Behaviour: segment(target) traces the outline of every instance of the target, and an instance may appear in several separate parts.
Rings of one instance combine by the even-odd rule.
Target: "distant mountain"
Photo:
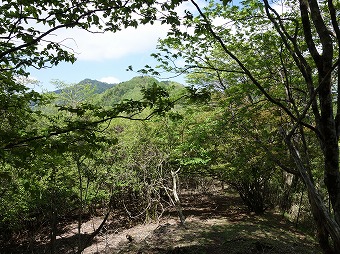
[[[96,99],[98,103],[103,104],[101,105],[109,106],[119,102],[125,99],[129,99],[138,100],[142,98],[141,88],[150,86],[155,83],[166,88],[170,94],[178,92],[185,87],[179,83],[170,81],[161,81],[161,82],[156,79],[152,77],[146,76],[139,76],[135,77],[128,81],[122,82],[116,85],[102,93],[98,95]]]
[[[80,93],[77,95],[80,97],[85,96],[81,94],[82,89],[80,85],[90,85],[90,88],[94,88],[94,93],[91,97],[92,102],[104,106],[110,106],[114,104],[118,103],[125,99],[129,99],[138,100],[142,98],[141,88],[150,86],[155,83],[167,89],[170,94],[179,93],[185,87],[181,84],[176,82],[168,81],[159,81],[153,77],[145,76],[137,76],[128,81],[123,82],[116,84],[110,84],[103,82],[97,80],[85,79],[74,85],[71,89],[75,93]],[[64,89],[54,90],[54,93],[60,94]],[[75,94],[72,96],[77,96]]]
[[[104,82],[103,82],[96,80],[89,79],[85,79],[81,81],[77,84],[91,84],[93,88],[94,86],[95,88],[94,92],[98,94],[100,94],[111,88],[115,86],[117,84],[111,84]]]
[[[104,82],[103,82],[96,80],[89,79],[85,79],[76,84],[77,85],[90,85],[92,89],[93,87],[94,89],[94,93],[96,94],[100,94],[111,88],[117,84],[111,84]],[[62,90],[63,89],[59,89],[52,92],[59,94],[60,94]]]

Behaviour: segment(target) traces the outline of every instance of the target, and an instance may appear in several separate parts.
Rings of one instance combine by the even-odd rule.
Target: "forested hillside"
[[[132,79],[128,81],[122,82],[116,85],[110,89],[107,89],[101,94],[96,98],[99,104],[106,106],[110,106],[117,103],[121,102],[123,100],[133,99],[134,100],[140,100],[143,96],[141,90],[142,88],[154,83],[161,87],[165,87],[171,94],[178,92],[184,86],[175,82],[165,82],[161,81],[161,82],[154,78],[147,76],[140,76]]]
[[[187,191],[195,191],[198,199],[203,198],[206,192],[221,188],[228,193],[232,190],[236,191],[242,199],[247,211],[259,214],[277,209],[287,215],[287,219],[298,222],[302,225],[310,220],[310,216],[301,184],[294,176],[283,175],[273,161],[244,131],[245,123],[240,128],[230,117],[231,111],[224,109],[224,103],[228,102],[230,95],[218,91],[197,93],[197,91],[173,82],[160,82],[148,76],[141,76],[118,84],[99,93],[92,81],[68,85],[62,82],[63,89],[55,93],[46,93],[46,103],[32,109],[39,119],[29,130],[53,128],[58,134],[35,144],[34,139],[29,147],[24,147],[20,144],[14,146],[7,155],[7,162],[2,169],[1,235],[3,244],[14,251],[6,240],[15,239],[22,233],[26,232],[20,241],[33,251],[39,251],[37,247],[46,242],[51,242],[43,251],[54,247],[56,252],[64,247],[57,239],[61,229],[68,223],[78,220],[78,240],[71,243],[79,250],[84,249],[109,221],[114,220],[114,214],[121,210],[123,218],[133,223],[157,220],[175,208],[179,221],[183,226],[190,212],[186,210],[181,201]],[[105,109],[98,111],[103,107],[111,110],[115,108],[127,111],[115,116],[110,123],[100,124],[101,120],[96,120],[96,112],[107,114]],[[99,218],[100,223],[85,240],[81,239],[82,225],[92,217]],[[270,130],[271,121],[261,122],[261,115],[257,115],[257,122]],[[64,134],[53,126],[65,126],[67,132]],[[190,99],[186,99],[187,90],[197,94]],[[40,241],[29,243],[24,242],[37,237],[43,237]],[[93,128],[86,127],[94,122],[98,122],[98,127]],[[151,109],[142,109],[144,103],[150,103]],[[219,202],[227,204],[230,200],[226,197]],[[165,106],[173,104],[172,110],[168,112]],[[262,110],[264,117],[272,112]],[[76,124],[81,131],[71,129]],[[299,210],[290,210],[297,205]]]
[[[105,0],[15,1],[3,0],[0,7],[0,253],[84,253],[101,239],[107,241],[91,252],[156,253],[315,253],[340,254],[340,181],[339,158],[340,117],[340,33],[338,13],[340,2],[336,0],[321,1],[313,0],[289,1],[247,0],[235,3],[231,1],[115,1]],[[144,74],[122,83],[110,85],[91,80],[70,84],[55,80],[57,92],[39,93],[29,88],[38,82],[30,77],[31,71],[52,68],[63,62],[75,63],[79,53],[57,35],[60,30],[90,32],[93,36],[124,31],[155,23],[167,30],[166,37],[159,40],[153,56],[158,64],[153,67],[148,64],[136,73]],[[135,238],[128,233],[137,227],[148,228],[154,221],[161,223],[146,237]],[[186,86],[171,81],[161,82],[154,78],[165,73],[173,77],[185,74]],[[107,239],[118,233],[120,238],[122,233],[127,233],[122,246],[118,242],[112,250]],[[113,44],[110,49],[121,50]]]
[[[113,87],[113,86],[117,84],[110,84],[103,82],[98,81],[98,80],[85,79],[81,81],[76,85],[90,85],[90,88],[94,90],[92,91],[96,94],[99,94],[104,92],[108,89]],[[56,93],[61,93],[62,89],[60,89],[53,91]]]

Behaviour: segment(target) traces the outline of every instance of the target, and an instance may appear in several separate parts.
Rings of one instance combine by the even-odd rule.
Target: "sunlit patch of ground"
[[[98,238],[95,244],[86,249],[84,253],[88,254],[93,253],[115,253],[154,254],[158,253],[169,254],[189,253],[202,254],[221,254],[225,253],[236,254],[269,253],[286,254],[298,254],[302,253],[307,254],[315,254],[322,253],[314,239],[299,232],[279,215],[270,213],[260,216],[249,214],[236,196],[210,195],[199,199],[193,195],[183,198],[184,207],[184,211],[187,217],[185,227],[179,225],[177,218],[173,216],[176,212],[172,212],[159,223],[140,225],[131,228],[114,235],[103,235]],[[131,242],[126,239],[126,234],[131,235],[133,239]]]
[[[185,227],[180,225],[176,210],[172,209],[168,210],[160,221],[156,222],[143,224],[137,221],[130,221],[125,211],[115,210],[100,234],[95,237],[88,247],[84,250],[83,254],[159,254],[256,254],[266,253],[271,254],[318,254],[322,253],[314,239],[310,236],[306,235],[299,231],[290,223],[285,220],[282,215],[269,212],[261,216],[249,213],[239,197],[235,193],[216,191],[212,193],[201,194],[194,192],[185,192],[180,195],[183,206],[183,210],[186,217]],[[0,247],[0,254],[35,253],[49,253],[50,246],[47,229],[35,234],[39,239],[26,244],[27,239],[10,246]],[[58,254],[72,254],[77,252],[77,244],[80,238],[77,234],[77,223],[65,222],[60,228],[60,232],[57,238],[56,245]],[[102,217],[88,218],[81,226],[81,238],[84,243],[88,237],[102,222]],[[127,239],[125,235],[131,235],[131,240]]]

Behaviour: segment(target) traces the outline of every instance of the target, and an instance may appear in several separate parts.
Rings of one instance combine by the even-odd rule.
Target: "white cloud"
[[[111,84],[115,84],[120,82],[118,78],[111,76],[107,76],[109,77],[104,77],[100,79],[99,80],[99,81],[104,82]]]
[[[64,45],[73,50],[76,54],[76,56],[79,60],[98,61],[121,58],[131,54],[139,53],[154,49],[160,37],[165,37],[168,30],[168,26],[159,24],[152,25],[149,24],[145,25],[141,25],[137,28],[128,28],[116,33],[109,32],[101,33],[92,33],[79,29],[73,29],[58,31],[57,34],[58,41],[62,41]]]
[[[165,24],[161,25],[158,21],[154,24],[140,25],[136,28],[130,27],[115,33],[110,32],[100,33],[91,33],[84,30],[74,28],[70,29],[58,30],[55,35],[51,37],[52,40],[62,42],[67,47],[71,49],[76,53],[76,57],[80,60],[93,61],[100,61],[116,59],[120,59],[131,54],[136,54],[151,50],[156,48],[156,45],[159,38],[165,38],[170,26]],[[184,15],[184,10],[188,10],[194,13],[198,12],[196,9],[190,2],[185,2],[176,8],[176,12],[180,15]],[[205,1],[199,0],[199,2],[205,5]]]

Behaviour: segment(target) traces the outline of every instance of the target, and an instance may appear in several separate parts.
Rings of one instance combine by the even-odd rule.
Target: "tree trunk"
[[[95,231],[90,234],[86,240],[84,240],[84,244],[82,244],[81,249],[78,249],[78,252],[81,253],[82,253],[87,246],[89,246],[92,241],[100,232],[106,223],[113,208],[113,195],[112,197],[111,195],[110,200],[108,207],[108,210],[101,223]]]
[[[334,115],[334,105],[332,87],[333,82],[332,79],[334,51],[333,41],[330,30],[329,21],[325,20],[325,15],[331,15],[333,27],[339,36],[340,34],[337,20],[335,19],[332,0],[328,0],[328,10],[324,9],[317,0],[300,0],[300,10],[305,40],[310,54],[315,64],[315,68],[318,78],[316,90],[318,98],[314,97],[313,93],[310,93],[310,100],[317,102],[318,99],[319,110],[313,110],[315,120],[317,133],[320,141],[320,146],[323,153],[324,167],[324,180],[333,209],[333,217],[327,210],[320,196],[305,169],[297,150],[289,140],[287,144],[298,168],[301,172],[301,176],[307,188],[309,198],[313,215],[317,225],[320,245],[325,253],[340,253],[340,184],[339,161],[339,148],[336,121]],[[333,246],[329,243],[329,236],[332,238]],[[318,38],[318,43],[315,38]]]
[[[176,171],[171,171],[172,178],[173,182],[173,186],[172,190],[174,199],[175,205],[177,209],[181,223],[182,226],[184,226],[185,221],[185,217],[184,217],[182,208],[180,200],[177,193],[177,173],[180,171],[178,170]]]
[[[340,229],[339,225],[332,217],[329,213],[322,200],[321,195],[317,191],[306,168],[305,168],[298,151],[287,137],[286,142],[288,147],[296,165],[301,175],[301,177],[306,187],[311,207],[311,211],[316,222],[317,229],[320,246],[326,254],[340,254]],[[334,249],[329,242],[329,236],[331,237],[333,243]]]
[[[51,201],[50,199],[51,204],[51,208],[50,225],[51,229],[50,230],[50,253],[52,254],[56,253],[56,246],[57,226],[57,208],[55,202],[56,204],[56,193],[55,178],[57,171],[58,170],[54,167],[52,168],[51,181]]]

